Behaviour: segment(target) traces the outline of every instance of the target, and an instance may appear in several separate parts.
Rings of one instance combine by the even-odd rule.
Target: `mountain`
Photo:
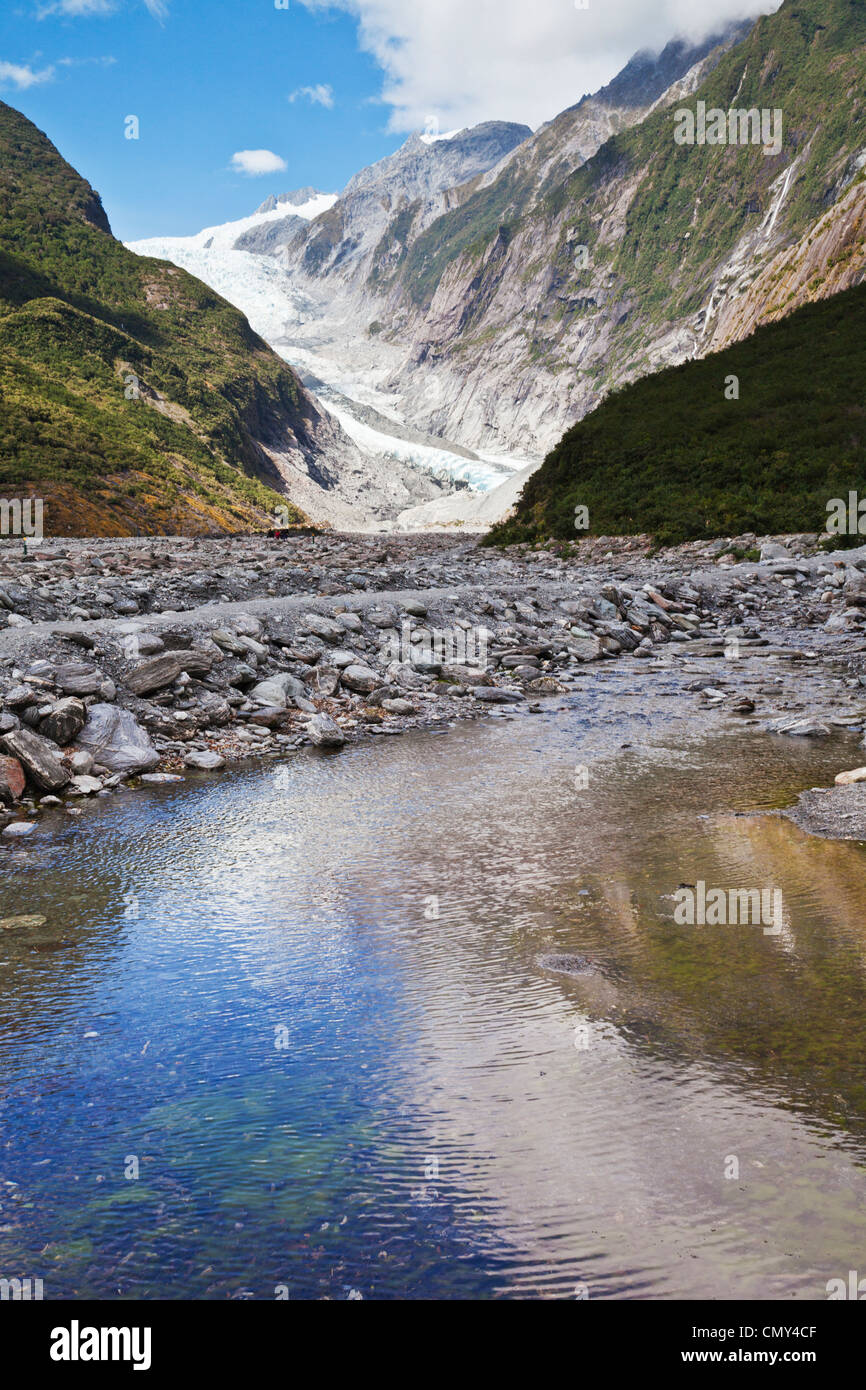
[[[774,302],[781,313],[863,278],[862,194],[851,191],[866,158],[866,7],[861,0],[786,0],[777,12],[693,50],[676,44],[654,60],[638,57],[605,91],[585,99],[521,143],[490,172],[443,196],[450,206],[432,218],[422,206],[404,207],[392,218],[360,280],[347,276],[352,248],[330,232],[339,204],[286,248],[297,283],[314,296],[331,295],[316,331],[375,324],[377,349],[390,366],[382,385],[408,404],[417,428],[458,438],[467,447],[539,457],[613,388],[656,369],[702,355],[751,330]],[[677,144],[678,110],[697,112],[700,101],[709,109],[781,112],[782,130],[778,152],[752,144]],[[319,261],[309,250],[330,240],[334,249]]]
[[[301,274],[320,279],[331,274],[344,281],[368,271],[370,259],[387,230],[411,208],[432,217],[448,207],[447,192],[487,172],[533,134],[528,126],[496,121],[448,134],[412,134],[400,149],[356,174],[331,208],[273,248],[272,253],[282,255],[286,269],[298,268]]]
[[[658,54],[638,53],[615,79],[594,96],[585,97],[533,135],[524,127],[493,123],[438,137],[413,135],[397,153],[356,175],[329,211],[267,246],[307,306],[304,322],[289,327],[282,349],[300,358],[310,348],[337,361],[349,376],[379,366],[378,387],[395,401],[407,421],[429,435],[459,440],[463,446],[521,464],[539,458],[570,420],[571,401],[562,402],[561,362],[549,371],[541,350],[529,344],[529,327],[536,319],[534,275],[554,274],[550,261],[558,239],[549,229],[548,195],[624,132],[646,120],[656,106],[689,91],[750,26],[738,24],[695,45],[677,39]],[[509,286],[508,312],[500,314],[493,283],[482,284],[486,254],[503,263]],[[554,356],[561,333],[562,305],[534,327]],[[520,217],[527,236],[512,260],[507,256],[505,227]]]
[[[251,329],[244,316],[195,278],[167,263],[136,257],[114,239],[98,194],[61,156],[45,135],[18,111],[0,104],[0,487],[44,499],[48,527],[53,534],[199,533],[261,527],[289,497],[316,519],[351,519],[356,483],[341,490],[341,470],[352,475],[359,456],[337,424],[318,407],[296,376]],[[303,512],[293,504],[288,513],[302,520]]]
[[[582,534],[653,534],[661,544],[721,536],[825,531],[831,498],[847,499],[851,490],[866,496],[866,284],[803,307],[778,322],[760,327],[743,341],[704,358],[658,372],[610,394],[597,409],[572,428],[528,480],[511,518],[492,529],[488,539],[496,544],[541,540],[551,536],[578,542]],[[587,507],[589,526],[576,528],[576,508]]]

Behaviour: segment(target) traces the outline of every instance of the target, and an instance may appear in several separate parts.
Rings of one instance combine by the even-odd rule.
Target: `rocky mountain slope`
[[[475,174],[465,160],[453,162],[470,139],[476,145],[490,128],[484,126],[424,145],[425,137],[415,136],[394,156],[357,176],[331,210],[290,237],[279,259],[294,284],[308,296],[311,315],[286,344],[303,351],[309,341],[325,342],[352,371],[373,353],[383,366],[382,381],[418,428],[459,440],[468,447],[533,458],[558,436],[568,411],[561,408],[561,384],[536,354],[526,358],[526,323],[535,320],[535,290],[526,272],[529,247],[538,233],[531,263],[542,267],[551,255],[548,192],[578,170],[615,136],[646,119],[656,105],[689,90],[749,28],[740,24],[695,46],[676,40],[657,55],[639,53],[603,91],[582,100],[531,136],[520,128],[503,127],[511,147]],[[491,239],[511,291],[507,318],[478,279],[478,263]],[[519,213],[526,230],[526,242],[510,261],[498,229]],[[556,355],[561,315],[555,311],[535,326],[551,354]],[[412,176],[434,150],[453,183]],[[515,377],[515,338],[526,361]],[[572,258],[578,242],[575,234],[569,243]]]
[[[369,475],[355,446],[235,308],[186,272],[163,261],[136,257],[114,239],[98,196],[35,126],[11,107],[0,103],[0,486],[6,496],[35,496],[45,501],[45,525],[50,534],[208,533],[265,526],[279,505],[298,519],[362,525],[393,510],[393,479]],[[404,505],[432,496],[435,490],[404,490],[398,494]]]
[[[540,457],[570,425],[588,413],[612,388],[652,371],[716,350],[762,323],[863,279],[862,196],[855,187],[866,161],[866,8],[857,0],[787,0],[778,11],[752,26],[735,28],[695,49],[674,43],[656,58],[640,54],[612,83],[516,145],[493,169],[438,196],[400,204],[369,257],[341,218],[340,203],[288,242],[283,260],[314,306],[304,333],[330,339],[371,336],[384,365],[381,387],[401,400],[416,427],[475,448]],[[678,109],[696,110],[700,100],[709,108],[781,112],[782,136],[777,153],[754,144],[678,144],[674,138]]]
[[[459,420],[464,441],[543,451],[619,383],[707,352],[760,319],[763,287],[758,285],[737,329],[735,306],[764,272],[776,277],[785,312],[828,288],[863,276],[863,241],[844,214],[823,225],[819,247],[817,225],[846,195],[866,160],[866,7],[854,0],[787,0],[778,12],[759,21],[740,42],[709,54],[665,94],[639,123],[615,132],[585,161],[577,159],[562,117],[538,133],[456,207],[433,222],[397,255],[384,249],[367,285],[380,298],[377,312],[384,341],[406,350],[392,383],[415,401],[419,426],[453,432]],[[724,111],[755,108],[782,112],[783,134],[779,152],[766,155],[761,145],[675,143],[675,112],[682,106],[695,111],[699,100]],[[788,286],[788,253],[811,242],[811,256],[799,253],[808,270]],[[844,282],[831,272],[837,248],[847,259]]]

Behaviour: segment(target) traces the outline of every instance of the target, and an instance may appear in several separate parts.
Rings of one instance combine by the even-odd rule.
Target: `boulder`
[[[494,703],[501,704],[522,702],[525,698],[522,692],[512,691],[494,687],[476,687],[474,693],[476,699],[488,703]]]
[[[441,666],[441,679],[445,680],[452,684],[468,686],[492,686],[492,680],[487,672],[477,667],[472,667],[460,664],[451,664]]]
[[[184,668],[183,656],[176,652],[168,652],[139,664],[126,674],[125,683],[128,689],[137,696],[143,696],[164,688],[174,682]]]
[[[343,746],[345,742],[345,736],[336,721],[330,716],[323,713],[318,713],[306,725],[307,735],[316,746],[334,748]]]
[[[35,822],[21,821],[16,821],[6,826],[2,833],[5,838],[14,839],[25,837],[31,834],[36,828]]]
[[[367,667],[360,665],[352,665],[345,668],[341,675],[341,682],[347,688],[358,693],[369,693],[382,684],[381,676]]]
[[[264,706],[285,709],[289,702],[307,696],[307,690],[303,682],[289,672],[276,672],[265,680],[257,683],[249,693],[249,698],[256,703]]]
[[[155,767],[159,761],[159,756],[148,735],[131,712],[114,705],[95,704],[89,708],[86,724],[78,736],[78,742],[85,751],[90,752],[96,763],[118,773],[134,773]]]
[[[59,701],[50,714],[41,720],[38,730],[43,736],[64,747],[74,740],[86,722],[87,710],[83,702],[74,696],[69,696]]]
[[[100,778],[87,774],[81,774],[73,777],[69,785],[68,792],[79,795],[90,795],[99,792],[102,788],[103,784]]]
[[[86,663],[63,663],[56,668],[55,677],[56,684],[60,690],[66,694],[79,696],[97,693],[105,678],[103,673],[94,666]]]
[[[579,663],[587,663],[601,659],[603,652],[602,644],[597,637],[572,637],[568,643],[568,651]]]
[[[0,801],[6,805],[11,805],[23,795],[25,787],[25,777],[23,768],[20,762],[14,757],[0,756]]]
[[[65,786],[70,779],[70,771],[61,760],[57,746],[31,730],[22,728],[4,735],[0,741],[3,751],[22,765],[28,778],[40,791],[55,792]]]
[[[314,613],[303,614],[302,623],[306,630],[329,644],[335,644],[343,638],[344,628],[336,622],[322,615]]]
[[[185,766],[204,771],[217,770],[225,767],[226,761],[220,754],[212,750],[192,751],[186,754],[183,760]]]

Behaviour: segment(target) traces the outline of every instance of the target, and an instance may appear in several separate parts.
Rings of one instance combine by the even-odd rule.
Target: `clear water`
[[[604,671],[559,706],[432,734],[382,740],[335,755],[298,755],[283,783],[267,765],[91,802],[77,822],[57,814],[34,845],[0,860],[0,917],[41,913],[46,924],[0,931],[0,1277],[43,1277],[46,1298],[337,1298],[546,1296],[605,1298],[824,1298],[826,1281],[863,1267],[866,1226],[866,984],[866,855],[861,845],[812,840],[780,817],[742,813],[779,806],[852,761],[850,746],[728,733],[684,740],[664,674],[648,672],[633,699]],[[688,928],[674,924],[669,894],[702,877],[708,884],[783,888],[786,925],[775,938],[752,926]],[[581,952],[595,967],[577,978],[543,968],[539,956]]]

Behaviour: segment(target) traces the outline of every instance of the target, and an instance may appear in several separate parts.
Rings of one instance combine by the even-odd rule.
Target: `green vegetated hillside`
[[[0,102],[0,491],[5,496],[40,496],[46,500],[46,529],[53,534],[119,534],[229,531],[262,525],[276,506],[285,504],[280,477],[261,444],[304,450],[308,445],[316,411],[293,372],[254,334],[244,316],[192,276],[166,263],[137,257],[113,238],[98,195],[60,155],[45,135],[17,111]]]
[[[761,327],[749,338],[717,354],[654,374],[611,394],[593,413],[572,428],[527,482],[513,518],[492,529],[488,542],[505,544],[555,537],[579,540],[574,509],[587,507],[591,535],[652,533],[662,545],[693,538],[825,530],[828,501],[856,489],[866,497],[866,286],[858,286],[823,302],[808,305],[778,323]],[[738,378],[739,399],[725,399],[735,389],[729,378]]]

